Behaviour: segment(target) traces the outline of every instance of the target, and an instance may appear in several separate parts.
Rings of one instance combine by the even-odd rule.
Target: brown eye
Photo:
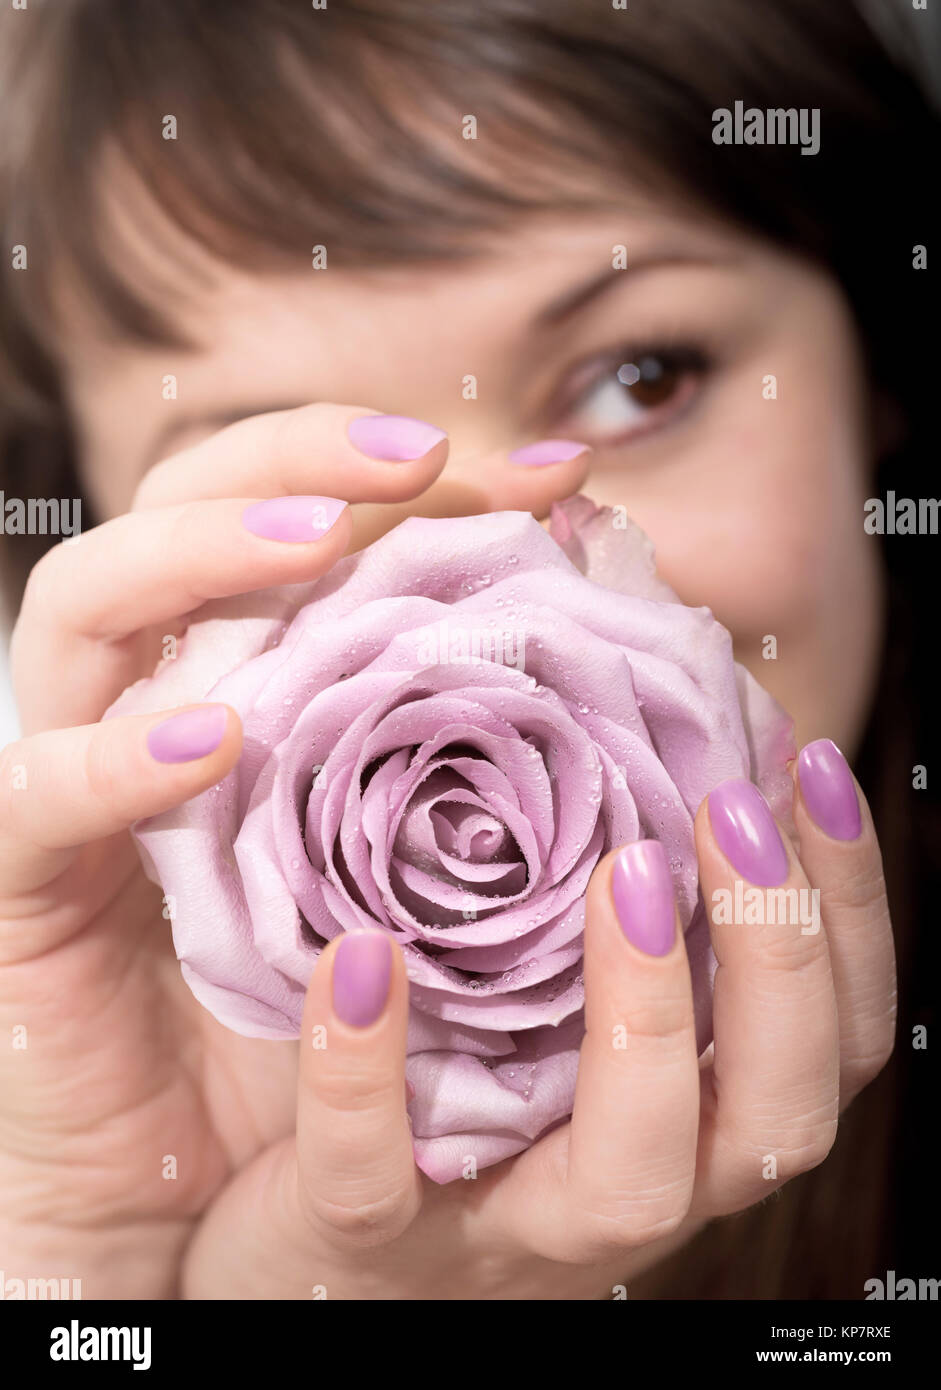
[[[631,397],[638,405],[651,409],[668,403],[676,392],[683,378],[684,369],[674,362],[652,355],[640,357],[637,361],[622,364],[616,373],[618,381],[629,390]]]
[[[629,350],[594,362],[590,375],[584,371],[574,393],[573,402],[556,428],[570,436],[602,447],[623,442],[665,424],[696,396],[711,365],[703,352],[692,348],[671,347],[658,350]]]

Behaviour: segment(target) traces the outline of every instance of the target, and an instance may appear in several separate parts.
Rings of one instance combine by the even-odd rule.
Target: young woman
[[[927,703],[910,661],[927,610],[927,536],[873,536],[864,527],[867,498],[926,495],[923,188],[936,118],[904,62],[850,0],[570,3],[559,0],[338,0],[323,8],[282,0],[127,5],[120,0],[36,0],[0,21],[4,140],[0,201],[10,261],[2,282],[0,484],[7,498],[82,499],[81,544],[6,534],[3,543],[23,740],[4,753],[0,827],[0,1032],[27,1025],[30,1046],[0,1054],[0,1246],[7,1271],[54,1261],[85,1277],[85,1296],[305,1298],[314,1284],[344,1298],[594,1298],[625,1282],[635,1297],[863,1297],[864,1281],[919,1255],[902,1231],[917,1229],[916,1115],[907,1103],[927,1054],[911,1046],[920,1015],[917,922],[934,828],[918,765],[929,764]],[[600,1143],[596,1060],[583,1053],[584,1095],[569,1137],[458,1184],[422,1191],[410,1162],[400,1059],[406,989],[397,963],[384,1021],[346,1034],[332,1071],[316,1072],[294,1045],[252,1041],[224,1031],[190,999],[125,830],[130,823],[213,785],[239,755],[238,722],[170,764],[147,751],[152,721],[96,721],[205,598],[310,578],[404,517],[547,507],[575,490],[626,509],[656,543],[660,570],[686,603],[709,605],[732,633],[737,656],[793,715],[804,754],[795,786],[802,880],[821,888],[826,932],[794,949],[743,934],[726,944],[725,1027],[700,1078],[690,1048],[684,949],[609,956],[611,997],[649,1020],[649,1069],[618,1097],[626,1133]],[[250,535],[241,524],[246,498],[333,498],[333,527],[307,544]],[[586,948],[590,972],[612,950],[611,862],[592,881]],[[874,821],[883,845],[903,982],[902,1039],[888,1070],[895,1026],[894,960]],[[776,839],[775,825],[739,803],[729,813],[740,836]],[[766,114],[739,143],[716,143],[737,105]],[[724,853],[704,807],[697,822],[703,875]],[[770,143],[773,111],[801,112],[791,143]],[[311,983],[312,998],[327,1000],[328,958]],[[775,1182],[761,1172],[770,1146],[782,1159]],[[835,748],[854,761],[874,813]],[[178,1176],[159,1180],[169,1151]]]

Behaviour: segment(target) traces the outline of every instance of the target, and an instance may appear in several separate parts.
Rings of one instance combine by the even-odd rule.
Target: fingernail
[[[777,886],[785,880],[789,872],[788,860],[782,839],[768,805],[761,793],[753,784],[743,779],[730,779],[715,788],[708,796],[709,817],[715,838],[720,848],[737,872],[753,884],[764,886]]]
[[[445,432],[422,420],[396,415],[376,415],[355,418],[347,427],[348,437],[355,448],[371,458],[383,461],[411,461],[422,457],[447,436]]]
[[[862,822],[856,789],[846,760],[836,745],[830,739],[820,739],[805,746],[798,758],[798,773],[801,793],[806,807],[815,823],[830,837],[843,841],[855,840],[861,834]]]
[[[222,741],[226,725],[226,707],[218,704],[208,704],[172,716],[153,727],[147,735],[148,750],[155,760],[162,763],[180,763],[200,759],[215,751]]]
[[[644,840],[623,846],[615,861],[612,878],[612,894],[617,915],[624,934],[631,944],[648,954],[662,956],[669,952],[673,945],[675,934],[675,918],[672,880],[662,846],[656,840]]]
[[[509,461],[517,465],[539,467],[571,460],[588,451],[590,446],[570,440],[550,439],[531,444],[509,452]]]
[[[392,965],[390,944],[385,934],[378,931],[356,931],[345,934],[335,954],[332,981],[334,1013],[346,1024],[364,1028],[375,1022],[382,1013],[388,995]]]
[[[248,531],[263,538],[287,542],[311,542],[320,539],[335,523],[347,505],[344,501],[327,497],[294,495],[266,500],[252,504],[243,512],[242,523]]]

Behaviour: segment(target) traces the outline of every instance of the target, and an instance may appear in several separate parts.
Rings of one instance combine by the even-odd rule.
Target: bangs
[[[60,407],[67,324],[74,307],[117,339],[185,345],[178,323],[193,280],[210,280],[214,260],[263,271],[311,270],[314,247],[324,247],[328,266],[372,268],[479,255],[487,238],[529,213],[625,206],[629,190],[663,195],[822,258],[838,256],[849,280],[865,273],[874,256],[891,265],[894,251],[865,244],[874,163],[890,206],[905,206],[919,160],[906,81],[893,71],[852,9],[802,0],[743,6],[740,0],[634,0],[622,11],[601,0],[335,0],[324,9],[299,0],[31,0],[26,11],[0,11],[0,85],[5,140],[0,145],[0,217],[9,248],[26,247],[29,273],[6,273],[0,291],[0,410],[34,419]],[[783,92],[793,107],[824,108],[824,141],[815,159],[796,158],[787,145],[715,149],[713,116],[734,98],[763,109],[779,104]]]
[[[171,308],[204,261],[193,248],[233,264],[284,270],[310,268],[314,247],[325,247],[329,266],[366,266],[462,258],[480,249],[474,239],[528,212],[605,203],[604,150],[571,72],[572,56],[544,20],[524,44],[508,43],[504,8],[449,4],[438,18],[426,4],[337,3],[322,11],[287,0],[221,4],[183,0],[168,6],[145,0],[57,0],[30,55],[44,90],[36,90],[29,69],[7,75],[24,90],[14,105],[42,116],[18,132],[18,148],[9,150],[6,218],[10,243],[28,246],[29,260],[15,312],[46,355],[57,357],[63,294],[107,331],[132,340],[180,344]],[[623,142],[614,142],[623,171]]]

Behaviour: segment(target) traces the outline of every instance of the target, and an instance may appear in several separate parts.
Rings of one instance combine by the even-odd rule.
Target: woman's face
[[[212,265],[213,284],[190,284],[170,250],[182,324],[201,341],[200,350],[131,346],[84,333],[73,338],[69,383],[90,495],[103,517],[126,510],[141,477],[151,464],[241,416],[320,400],[429,419],[452,436],[446,475],[465,496],[480,488],[479,455],[552,435],[585,441],[595,448],[586,490],[597,502],[623,507],[655,541],[660,571],[688,604],[709,606],[733,634],[737,656],[795,717],[800,741],[829,736],[852,752],[870,701],[880,642],[881,584],[877,551],[862,525],[871,464],[869,402],[854,326],[838,287],[826,274],[738,231],[632,204],[623,214],[530,218],[469,263],[346,270],[332,268],[275,276]],[[169,375],[176,380],[176,398],[164,388]]]

